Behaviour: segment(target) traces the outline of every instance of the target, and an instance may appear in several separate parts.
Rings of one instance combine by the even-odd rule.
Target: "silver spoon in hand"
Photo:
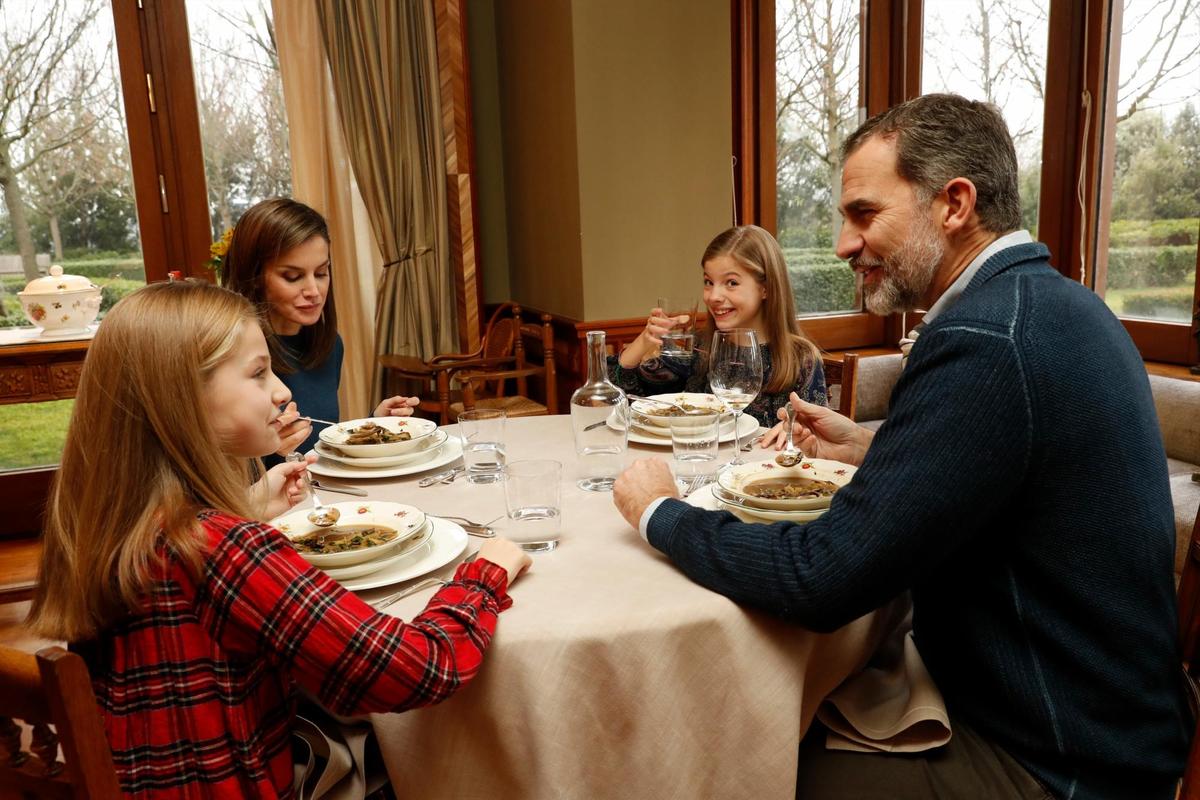
[[[306,469],[304,481],[313,505],[313,510],[307,515],[307,519],[316,526],[324,528],[333,526],[341,516],[338,509],[325,506],[320,500],[314,488],[311,476]],[[294,451],[286,457],[286,461],[293,462],[304,461],[304,455]]]
[[[781,466],[786,467],[793,467],[803,459],[803,455],[795,446],[793,441],[794,419],[795,411],[790,400],[786,407],[786,430],[785,449],[775,457],[775,462]]]

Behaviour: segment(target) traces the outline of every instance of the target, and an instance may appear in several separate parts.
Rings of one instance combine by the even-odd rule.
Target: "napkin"
[[[293,764],[295,795],[300,800],[357,800],[377,790],[387,783],[387,776],[376,754],[372,730],[367,720],[341,717],[310,703],[304,703],[293,728]]]
[[[905,607],[899,623],[893,627],[862,671],[851,676],[823,701],[816,716],[828,729],[826,749],[862,752],[920,752],[945,745],[953,735],[943,699],[922,661],[911,634],[911,610]]]

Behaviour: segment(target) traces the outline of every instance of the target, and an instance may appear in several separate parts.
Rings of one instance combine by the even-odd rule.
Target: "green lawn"
[[[62,449],[74,402],[69,399],[36,403],[0,405],[0,470],[59,464]]]

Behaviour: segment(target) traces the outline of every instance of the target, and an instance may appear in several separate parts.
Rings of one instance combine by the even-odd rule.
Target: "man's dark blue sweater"
[[[727,513],[702,511],[675,500],[664,501],[649,520],[648,539],[695,581],[723,594],[824,632],[839,627],[911,588],[915,641],[951,712],[1007,750],[1056,795],[1065,798],[1170,798],[1183,767],[1189,733],[1184,722],[1173,581],[1174,526],[1165,457],[1144,365],[1122,326],[1094,293],[1056,273],[1040,243],[1005,248],[985,262],[960,298],[922,332],[891,398],[889,414],[851,483],[838,492],[828,513],[810,524],[746,525]]]

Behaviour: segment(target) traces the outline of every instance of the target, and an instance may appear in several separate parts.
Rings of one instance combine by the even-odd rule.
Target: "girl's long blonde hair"
[[[175,282],[149,285],[117,303],[100,326],[85,359],[59,471],[46,512],[39,577],[27,625],[40,637],[77,641],[94,637],[140,603],[152,580],[160,541],[198,572],[204,554],[195,512],[208,506],[249,517],[250,461],[221,453],[213,444],[217,439],[203,401],[207,379],[235,346],[244,325],[258,325],[252,304],[236,293],[201,282]]]
[[[820,354],[816,346],[803,334],[797,319],[794,301],[781,248],[773,236],[760,226],[747,225],[727,229],[712,240],[702,255],[701,266],[716,257],[728,256],[753,275],[767,291],[761,314],[767,340],[771,344],[772,366],[771,380],[763,391],[773,393],[791,390],[804,374],[812,370]]]

